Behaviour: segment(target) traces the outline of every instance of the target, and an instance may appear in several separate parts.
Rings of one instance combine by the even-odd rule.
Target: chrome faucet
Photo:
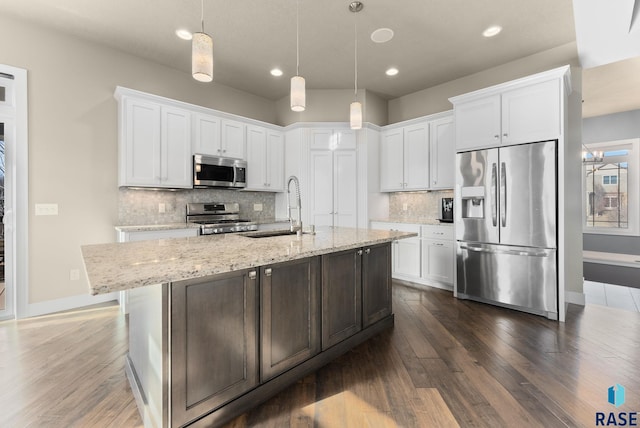
[[[297,176],[289,176],[287,183],[287,205],[288,217],[290,224],[290,231],[296,233],[299,238],[302,234],[301,207],[300,185]],[[296,206],[294,207],[291,206],[291,190],[290,188],[293,181],[295,188],[296,202]],[[292,209],[297,209],[297,220],[294,225],[294,222],[291,212]]]

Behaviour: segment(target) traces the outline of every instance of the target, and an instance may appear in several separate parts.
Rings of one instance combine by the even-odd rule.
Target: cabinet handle
[[[269,277],[270,276],[272,275],[272,269],[270,268],[266,268],[265,271],[265,276]]]
[[[499,139],[500,135],[499,137],[499,134],[498,134],[494,135],[495,140],[496,139]]]
[[[250,271],[248,277],[249,275],[249,279],[255,280],[257,275],[256,276],[256,271]]]
[[[361,249],[357,251],[357,255],[359,256],[362,256],[363,252],[363,250]]]
[[[220,153],[221,151],[221,149],[217,149],[217,152]]]
[[[367,248],[365,251],[366,254],[370,254],[371,250],[370,248]]]
[[[441,243],[440,243],[433,243],[434,246],[438,246],[441,247],[445,245]]]
[[[503,135],[504,137],[508,137],[508,133],[504,133]]]
[[[221,151],[224,153],[226,153],[227,150],[225,149]]]

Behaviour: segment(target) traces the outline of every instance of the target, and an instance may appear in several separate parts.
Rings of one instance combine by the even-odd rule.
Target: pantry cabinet
[[[277,131],[253,125],[248,125],[247,130],[247,185],[246,190],[260,191],[279,192],[284,191],[284,138],[282,132]]]
[[[190,112],[179,108],[124,96],[119,106],[119,186],[185,188],[192,188],[191,165],[191,139]]]
[[[428,123],[424,122],[404,127],[387,130],[382,133],[381,149],[380,176],[381,180],[380,185],[382,191],[398,191],[425,190],[429,188],[429,131]]]
[[[356,132],[349,129],[329,129],[319,128],[310,130],[310,148],[320,150],[341,150],[356,149]]]
[[[520,144],[559,138],[562,134],[561,89],[560,78],[548,78],[530,81],[524,80],[497,93],[492,88],[449,99],[454,104],[455,118],[456,151],[460,151],[504,145]]]

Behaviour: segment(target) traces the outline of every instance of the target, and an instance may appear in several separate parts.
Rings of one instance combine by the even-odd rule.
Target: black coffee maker
[[[453,198],[441,198],[440,221],[447,223],[453,223]]]

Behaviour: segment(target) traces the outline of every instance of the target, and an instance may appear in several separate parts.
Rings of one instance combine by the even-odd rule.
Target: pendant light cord
[[[357,21],[356,14],[354,14],[354,38],[355,44],[354,65],[355,63],[354,72],[355,76],[354,81],[354,97],[357,102],[357,75],[358,77],[357,68],[357,45],[358,47],[357,40]]]
[[[201,23],[202,33],[204,33],[204,0],[201,0]]]
[[[299,76],[299,0],[296,0],[296,75]]]

